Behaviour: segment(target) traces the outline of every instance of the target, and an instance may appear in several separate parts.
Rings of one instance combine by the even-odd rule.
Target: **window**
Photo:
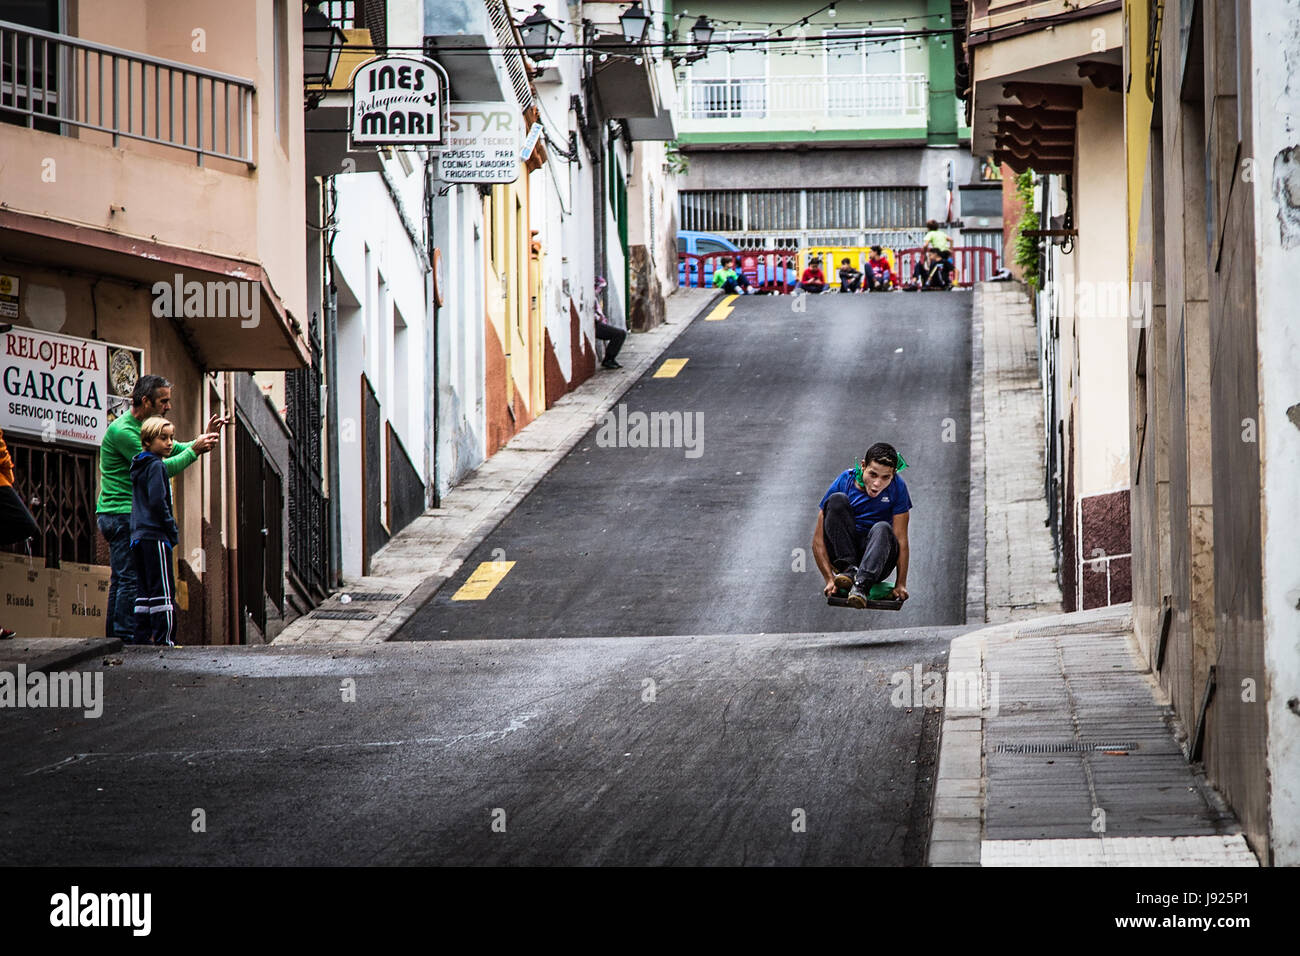
[[[691,67],[689,85],[690,94],[689,107],[690,115],[696,118],[764,118],[767,110],[766,56],[762,44],[748,43],[732,47],[732,52],[728,52],[727,43],[733,41],[760,39],[766,35],[760,31],[717,31],[711,40],[711,54]]]
[[[859,115],[870,110],[894,110],[902,108],[908,103],[904,79],[903,39],[861,39],[861,31],[827,30],[824,58],[827,82],[827,111],[832,116]]]
[[[697,253],[701,255],[712,253],[728,252],[733,251],[726,245],[716,240],[700,239],[697,242]]]
[[[288,25],[287,0],[275,0],[272,11],[274,39],[274,70],[275,128],[282,148],[287,154],[289,129],[288,54]]]

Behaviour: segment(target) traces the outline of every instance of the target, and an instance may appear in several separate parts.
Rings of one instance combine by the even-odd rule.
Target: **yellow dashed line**
[[[472,600],[482,600],[488,597],[493,590],[514,565],[515,561],[487,561],[480,564],[465,583],[452,597],[453,601]]]
[[[685,358],[666,359],[652,377],[659,378],[669,378],[676,377],[689,360]]]
[[[732,302],[740,296],[734,294],[724,298],[706,318],[705,321],[719,321],[723,320],[732,312],[733,308]]]

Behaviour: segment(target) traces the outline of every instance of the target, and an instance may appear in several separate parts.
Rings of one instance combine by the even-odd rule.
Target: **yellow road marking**
[[[689,360],[685,358],[666,359],[652,377],[659,378],[669,378],[676,377]]]
[[[452,597],[452,601],[471,600],[482,600],[488,597],[497,585],[501,581],[514,565],[515,561],[484,561],[477,567],[466,582]]]
[[[716,306],[714,310],[706,317],[705,321],[720,321],[725,319],[732,311],[734,307],[732,304],[739,296],[735,294],[728,296]]]

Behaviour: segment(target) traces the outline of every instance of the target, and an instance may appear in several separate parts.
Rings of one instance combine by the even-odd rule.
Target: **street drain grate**
[[[372,591],[374,592],[344,592],[354,601],[395,601],[400,600],[402,596],[400,593],[392,592]]]
[[[1023,754],[1080,753],[1084,752],[1121,751],[1125,752],[1137,750],[1137,743],[1081,743],[1071,742],[1069,743],[1020,744],[1000,743],[995,748],[995,753]]]
[[[372,612],[361,609],[350,609],[346,610],[340,609],[320,609],[312,612],[311,617],[338,620],[370,620],[378,617]]]

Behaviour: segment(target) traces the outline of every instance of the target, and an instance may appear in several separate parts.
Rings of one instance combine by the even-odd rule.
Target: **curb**
[[[11,670],[22,664],[28,672],[42,672],[67,667],[101,655],[121,652],[123,645],[120,639],[103,637],[82,639],[64,638],[15,638],[0,645],[0,670]]]
[[[970,624],[987,622],[986,593],[986,520],[985,457],[986,449],[984,413],[983,284],[975,285],[971,315],[970,444],[969,457],[968,542],[968,558],[965,623]]]

